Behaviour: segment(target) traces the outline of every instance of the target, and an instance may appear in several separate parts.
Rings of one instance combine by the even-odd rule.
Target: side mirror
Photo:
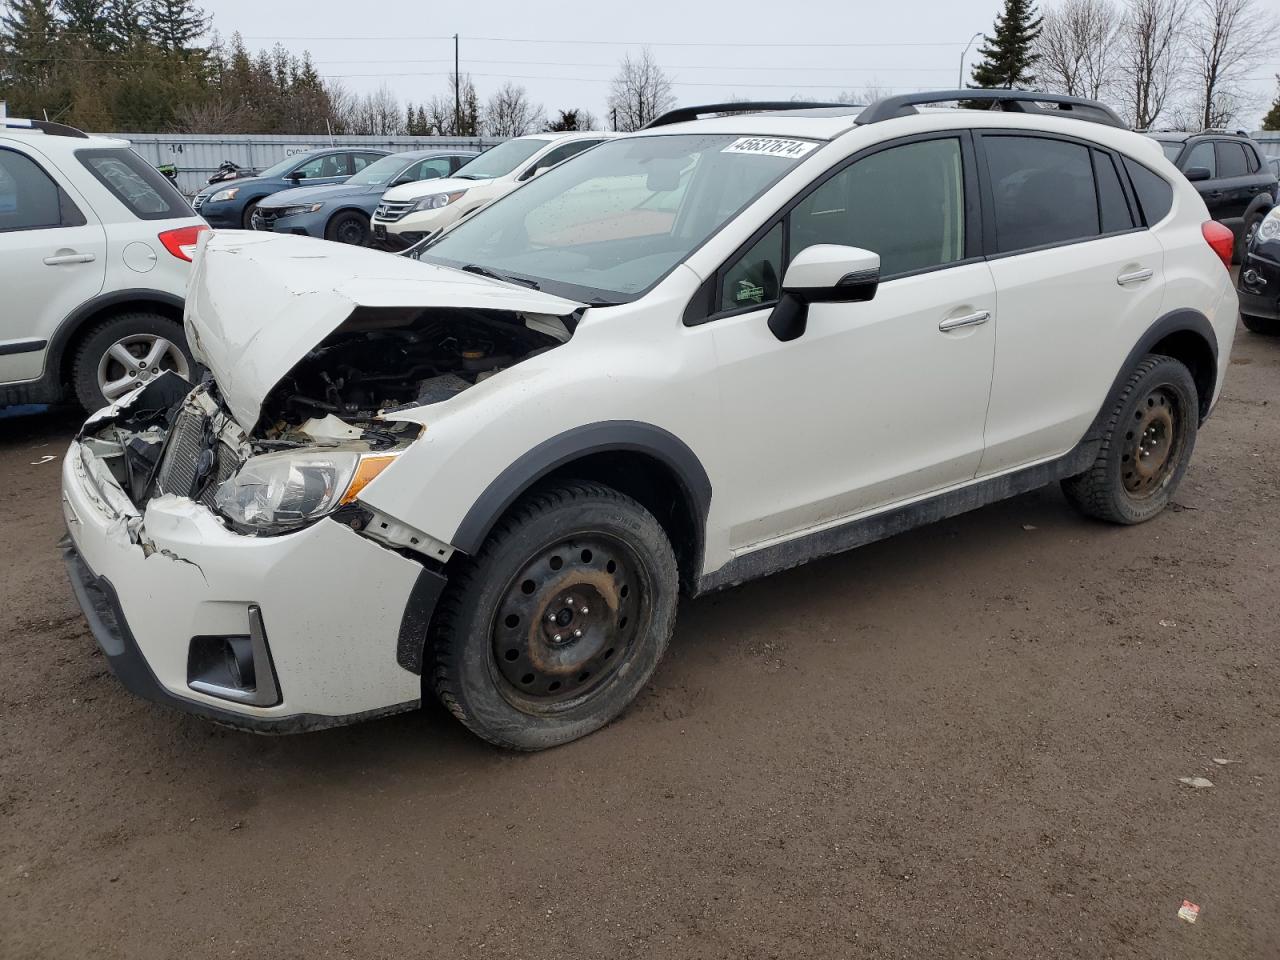
[[[540,166],[536,168],[533,174],[533,177],[536,178],[542,175],[552,168],[549,164],[546,166]]]
[[[782,295],[768,319],[769,330],[783,343],[795,339],[805,333],[809,303],[864,302],[874,298],[879,283],[880,259],[878,254],[862,248],[840,245],[820,244],[805,248],[792,260],[783,278]]]
[[[1184,173],[1186,179],[1192,182],[1196,182],[1205,181],[1211,179],[1211,173],[1208,168],[1200,167],[1190,167]]]
[[[300,170],[295,170],[289,174],[287,178],[295,184],[305,178],[305,174]]]

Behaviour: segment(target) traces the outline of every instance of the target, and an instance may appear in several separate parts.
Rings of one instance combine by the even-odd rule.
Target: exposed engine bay
[[[441,402],[525,359],[555,347],[569,338],[570,331],[559,318],[532,318],[490,311],[432,308],[417,310],[360,308],[337,331],[305,356],[265,399],[260,424],[271,423],[284,430],[327,415],[367,421],[380,413]]]
[[[248,434],[231,415],[212,376],[195,386],[171,372],[155,379],[109,411],[89,419],[79,436],[88,455],[109,472],[139,510],[153,497],[174,494],[216,509],[218,489],[251,459],[289,452],[386,459],[407,447],[423,431],[420,424],[382,418],[382,414],[446,401],[505,369],[569,340],[571,319],[488,310],[358,307],[339,328],[304,356],[265,397],[257,423]]]

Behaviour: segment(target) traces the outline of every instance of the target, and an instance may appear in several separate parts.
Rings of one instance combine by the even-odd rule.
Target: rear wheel
[[[1102,446],[1095,462],[1088,470],[1061,483],[1067,498],[1086,515],[1118,524],[1136,524],[1153,518],[1167,505],[1185,472],[1196,440],[1199,415],[1198,392],[1187,366],[1169,356],[1149,355],[1134,369],[1106,424]]]
[[[642,689],[665,651],[674,623],[678,587],[675,557],[662,527],[639,503],[610,488],[589,482],[565,482],[528,495],[504,518],[474,560],[455,576],[436,616],[434,687],[445,706],[473,732],[496,745],[519,750],[537,750],[569,742],[600,728],[620,713]]]
[[[325,229],[325,239],[346,244],[363,246],[368,243],[370,235],[370,225],[369,218],[363,214],[355,211],[343,211],[331,218]]]
[[[1270,336],[1280,335],[1280,318],[1271,318],[1242,314],[1241,318],[1245,327],[1252,332]]]
[[[78,399],[88,412],[95,411],[117,400],[165,371],[173,371],[191,381],[194,366],[182,326],[166,317],[152,313],[139,312],[118,315],[100,324],[87,335],[76,352],[72,368],[72,378]]]

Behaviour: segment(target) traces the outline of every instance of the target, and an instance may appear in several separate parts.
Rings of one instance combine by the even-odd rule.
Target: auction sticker
[[[800,140],[764,137],[742,137],[722,149],[721,153],[732,153],[780,156],[788,158],[800,158],[815,148],[816,143]]]

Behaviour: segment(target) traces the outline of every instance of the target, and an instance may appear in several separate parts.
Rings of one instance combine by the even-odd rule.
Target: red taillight
[[[209,229],[207,225],[202,224],[194,226],[184,227],[166,231],[158,234],[158,238],[167,251],[176,258],[190,262],[194,253],[200,233]]]
[[[1230,269],[1234,251],[1235,239],[1233,232],[1227,227],[1216,221],[1211,220],[1202,223],[1202,234],[1209,245],[1222,261],[1226,269]]]

